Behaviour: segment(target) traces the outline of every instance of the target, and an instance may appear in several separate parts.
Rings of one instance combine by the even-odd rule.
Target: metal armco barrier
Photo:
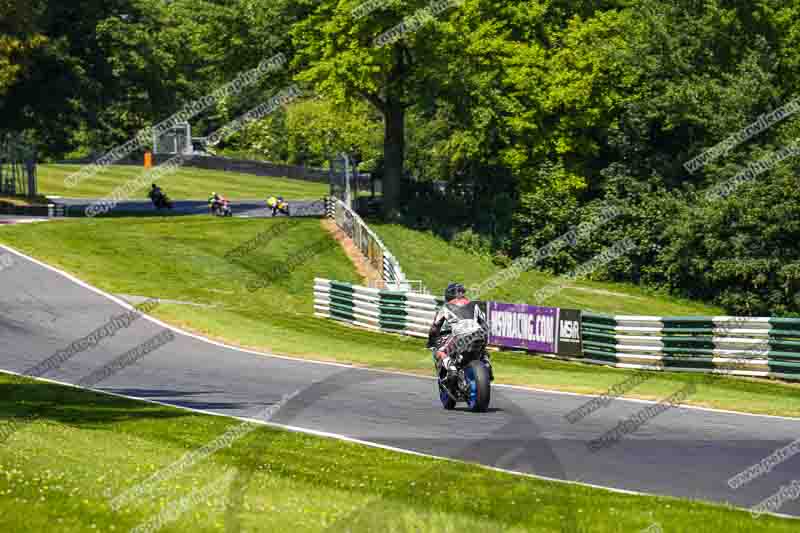
[[[47,206],[42,205],[38,206],[24,206],[0,205],[0,214],[4,215],[23,216],[46,217],[61,217],[66,216],[64,206],[52,204],[48,204]]]
[[[323,218],[327,216],[328,203],[326,198],[321,200],[318,200],[306,202],[305,201],[298,206],[295,202],[294,207],[290,201],[290,217],[316,217]]]
[[[432,296],[406,291],[383,290],[365,287],[315,277],[314,292],[314,312],[315,316],[333,319],[377,331],[407,335],[426,338],[438,305],[437,300]]]
[[[67,214],[64,206],[59,204],[48,204],[48,208],[47,217],[62,217],[67,216]]]
[[[388,288],[400,291],[412,291],[412,283],[406,277],[396,258],[390,253],[388,249],[372,230],[364,222],[360,216],[339,199],[331,197],[327,199],[326,212],[328,217],[333,219],[340,228],[350,237],[362,253],[377,271],[382,272],[383,281]],[[420,292],[426,292],[423,287]]]
[[[759,317],[684,317],[612,316],[582,313],[583,361],[628,368],[661,369],[671,371],[715,372],[746,376],[800,379],[800,319]]]

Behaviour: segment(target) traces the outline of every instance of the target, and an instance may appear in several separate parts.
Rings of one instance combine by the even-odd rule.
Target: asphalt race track
[[[611,447],[590,453],[586,443],[614,428],[620,421],[646,407],[647,403],[619,400],[571,425],[563,416],[591,398],[584,396],[539,392],[507,387],[494,387],[491,412],[477,414],[464,411],[445,412],[439,405],[431,379],[260,355],[236,350],[176,332],[176,339],[96,385],[97,389],[220,414],[254,418],[285,395],[301,391],[272,417],[273,422],[435,455],[467,460],[512,470],[620,489],[730,503],[744,508],[754,505],[800,477],[800,456],[791,459],[735,491],[727,486],[727,480],[800,436],[800,420],[743,415],[686,408],[671,408]],[[15,255],[13,265],[0,274],[0,368],[21,373],[126,311],[121,304],[45,267]],[[78,354],[41,377],[73,383],[163,330],[163,326],[143,317],[87,351]],[[788,501],[779,512],[800,516],[800,501]]]
[[[201,200],[175,200],[173,209],[156,210],[151,201],[147,200],[139,201],[122,201],[109,213],[115,215],[149,215],[160,214],[166,216],[195,215],[208,214],[208,202]],[[272,218],[272,208],[267,208],[265,200],[240,200],[229,202],[234,217],[261,218]],[[290,216],[319,216],[325,213],[324,200],[293,200],[288,202],[290,206]],[[85,211],[92,203],[101,201],[82,198],[59,198],[53,200],[59,204],[64,205],[71,217],[80,217],[85,216]],[[276,216],[286,216],[281,213]]]

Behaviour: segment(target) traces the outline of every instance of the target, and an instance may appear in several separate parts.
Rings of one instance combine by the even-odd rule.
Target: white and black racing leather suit
[[[478,350],[485,353],[485,348],[488,338],[488,327],[485,315],[478,304],[465,298],[456,298],[442,306],[436,314],[428,336],[428,348],[436,348],[434,355],[434,360],[438,367],[451,368],[452,357]]]

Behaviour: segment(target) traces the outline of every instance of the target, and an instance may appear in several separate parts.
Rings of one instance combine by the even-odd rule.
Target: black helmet
[[[466,293],[464,286],[459,283],[450,282],[447,287],[444,294],[444,298],[445,302],[447,302],[458,297],[458,296],[462,296]]]

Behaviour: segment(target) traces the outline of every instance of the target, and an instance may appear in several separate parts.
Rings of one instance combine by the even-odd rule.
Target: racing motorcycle
[[[165,208],[168,209],[172,209],[174,206],[173,202],[168,198],[166,194],[163,193],[155,195],[151,194],[149,195],[154,206],[158,210]]]
[[[212,210],[212,214],[216,216],[221,216],[223,217],[232,216],[232,211],[230,207],[227,199],[223,198],[216,202],[211,205]]]
[[[283,200],[279,200],[277,204],[278,213],[279,212],[280,212],[286,215],[290,215],[290,209],[289,204],[287,201]]]
[[[277,198],[277,199],[273,197],[267,200],[267,206],[273,209],[273,216],[276,216],[278,212],[282,213],[288,216],[290,215],[290,210],[289,203],[281,198]]]
[[[454,332],[438,341],[432,350],[434,361],[438,361],[435,353],[445,345],[449,345],[449,364],[447,369],[442,363],[436,363],[436,373],[440,400],[445,410],[453,410],[458,402],[465,402],[470,410],[477,412],[484,412],[489,408],[491,392],[491,382],[494,378],[490,358],[486,348],[486,333],[482,330],[476,330],[468,333],[462,333]]]

